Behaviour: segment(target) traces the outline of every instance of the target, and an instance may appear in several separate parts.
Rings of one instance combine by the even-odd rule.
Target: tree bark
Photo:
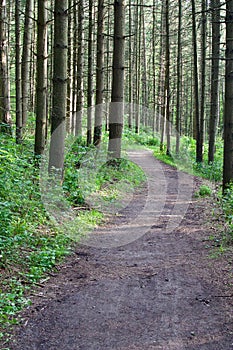
[[[6,32],[6,2],[5,0],[1,0],[0,3],[0,124],[5,124],[0,127],[0,131],[4,131],[11,132],[11,126],[12,122],[10,112],[10,86],[8,72],[8,50]]]
[[[110,158],[121,158],[121,141],[123,125],[123,117],[124,85],[124,46],[125,38],[124,34],[125,18],[125,13],[124,0],[114,0],[114,38],[113,61],[113,68],[112,91],[109,118],[109,137],[108,152]]]
[[[96,104],[95,115],[94,136],[93,141],[94,145],[98,146],[101,142],[102,128],[103,109],[102,108],[103,101],[104,83],[104,0],[98,0],[98,12],[97,27],[98,25],[97,32],[97,56],[96,79]]]
[[[165,12],[165,16],[166,36],[166,41],[165,48],[166,46],[165,57],[165,91],[166,107],[165,105],[166,113],[166,132],[167,144],[167,148],[166,152],[169,156],[171,153],[170,126],[170,35],[169,14],[169,0],[166,0]]]
[[[200,114],[200,127],[199,131],[200,145],[200,153],[198,156],[198,161],[201,162],[203,161],[203,154],[204,132],[204,123],[205,111],[205,107],[206,95],[205,97],[206,89],[206,48],[207,42],[206,44],[207,28],[206,7],[206,0],[202,0],[202,11],[201,22],[202,20],[201,29],[201,83]]]
[[[31,43],[32,17],[33,1],[31,0],[27,0],[26,3],[25,11],[24,34],[23,41],[22,64],[21,74],[22,90],[22,119],[23,129],[26,125],[28,115],[29,97],[29,93],[30,71],[30,53]]]
[[[35,142],[35,155],[40,155],[44,153],[45,143],[46,139],[47,121],[47,0],[38,0],[38,9],[37,32],[37,63],[36,92],[36,119]]]
[[[196,130],[196,136],[195,134],[196,142],[196,161],[200,163],[201,161],[202,163],[202,148],[200,130],[200,122],[199,101],[199,88],[198,69],[197,48],[197,43],[196,22],[196,17],[195,0],[192,0],[192,29],[193,51],[193,63],[194,85],[194,97],[195,99],[194,104],[194,108],[195,118],[194,118]]]
[[[68,74],[67,91],[67,110],[66,125],[66,129],[67,133],[71,133],[71,115],[72,115],[71,111],[72,107],[71,108],[72,104],[71,102],[73,97],[72,84],[72,77],[73,79],[72,72],[72,64],[73,52],[72,41],[73,31],[72,14],[73,13],[69,12],[68,17],[68,67],[67,76]],[[68,0],[68,7],[71,8],[72,6],[72,0]]]
[[[129,65],[128,84],[128,95],[129,101],[128,122],[128,128],[131,129],[132,129],[133,125],[133,96],[132,81],[133,81],[132,77],[133,65],[131,51],[132,53],[132,43],[131,39],[132,31],[132,7],[130,3],[129,4],[128,8],[129,24],[129,42],[128,40],[129,45],[128,48],[129,52],[128,57],[129,55]]]
[[[182,83],[181,74],[181,62],[182,54],[181,49],[182,51],[181,43],[181,39],[182,19],[182,0],[179,0],[179,5],[178,3],[179,8],[178,21],[178,37],[177,58],[177,88],[176,95],[177,93],[176,100],[176,153],[178,156],[180,149],[180,141],[181,121],[181,112],[180,108],[181,94],[181,81]]]
[[[51,172],[55,169],[62,172],[64,164],[64,150],[65,130],[67,95],[67,56],[68,34],[68,17],[67,12],[68,4],[68,0],[55,0],[54,15],[54,45],[53,68],[53,97],[51,127],[51,131],[52,135],[50,144],[49,165],[49,169]]]
[[[15,78],[16,100],[16,143],[19,143],[18,144],[22,142],[22,103],[21,105],[22,99],[21,78],[21,73],[20,52],[20,9],[21,1],[16,1],[15,4],[15,46],[16,44],[15,51],[16,51],[15,56]]]
[[[77,67],[77,97],[76,116],[76,120],[75,135],[78,136],[82,136],[82,119],[83,97],[83,21],[84,17],[83,8],[83,0],[79,0],[78,7],[78,46]]]
[[[93,45],[93,0],[89,0],[89,13],[88,44],[88,78],[87,105],[88,109],[87,114],[87,145],[90,145],[92,140],[92,117],[93,111],[92,112],[93,91],[93,67],[92,69],[93,63],[93,57],[92,59],[93,53],[93,49],[92,51]]]
[[[77,87],[77,78],[76,80],[77,72],[77,1],[73,0],[73,43],[72,47],[73,53],[72,72],[73,79],[72,80],[72,92],[71,111],[72,115],[71,116],[71,133],[75,135],[75,125],[76,119],[75,121],[76,109]]]
[[[226,4],[226,52],[225,56],[226,60],[225,83],[225,100],[224,123],[224,154],[223,177],[223,192],[228,187],[233,179],[233,107],[232,109],[233,103],[233,0],[229,0]]]
[[[220,8],[221,4],[220,0],[212,0],[211,4],[212,18],[212,55],[211,62],[212,60],[211,75],[211,101],[209,127],[209,141],[208,162],[210,163],[214,161],[215,147],[215,141],[217,129],[217,126],[219,118],[219,73],[220,51]]]

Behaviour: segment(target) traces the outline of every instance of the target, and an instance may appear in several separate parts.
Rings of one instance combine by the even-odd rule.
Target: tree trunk
[[[202,13],[201,22],[202,20],[201,29],[201,89],[200,110],[200,127],[199,131],[200,135],[200,153],[198,156],[198,161],[201,162],[203,161],[203,153],[204,131],[204,123],[205,109],[205,105],[206,97],[205,99],[206,85],[206,44],[207,46],[206,39],[207,26],[206,9],[206,0],[202,0]]]
[[[199,88],[198,69],[197,48],[197,44],[196,23],[195,0],[192,0],[192,29],[193,51],[193,59],[194,65],[193,69],[194,79],[194,99],[195,97],[194,106],[195,119],[196,135],[196,161],[198,162],[202,162],[202,148],[200,130],[200,123],[199,102]]]
[[[84,17],[83,8],[83,0],[79,0],[78,7],[78,47],[77,68],[77,97],[76,116],[76,120],[75,135],[78,136],[82,136],[82,119],[83,97],[83,21]]]
[[[165,105],[166,113],[166,130],[167,144],[167,148],[166,152],[168,156],[169,155],[171,154],[170,127],[170,35],[169,14],[169,0],[166,0],[165,15],[166,36],[166,42],[165,47],[166,45],[165,66],[165,91],[166,107]]]
[[[28,113],[29,99],[29,95],[30,67],[30,52],[31,42],[32,17],[33,1],[31,0],[27,0],[26,3],[25,11],[24,34],[23,41],[22,64],[21,72],[22,92],[22,119],[23,129],[26,125]]]
[[[209,143],[208,162],[210,163],[214,161],[215,147],[215,140],[217,128],[219,117],[219,73],[220,51],[220,8],[221,4],[220,0],[212,0],[211,4],[212,16],[212,55],[211,62],[212,60],[211,75],[211,101],[209,127]]]
[[[46,128],[47,120],[47,0],[38,0],[38,9],[37,32],[38,32],[37,39],[37,63],[36,94],[36,119],[35,142],[35,155],[40,155],[44,153],[45,144],[46,138],[46,134],[47,126]]]
[[[109,139],[108,152],[110,158],[121,158],[121,141],[123,125],[123,117],[124,85],[124,46],[125,38],[124,34],[125,18],[125,13],[124,0],[114,0],[114,38],[113,61],[113,69],[112,90],[109,119]]]
[[[181,62],[182,54],[181,50],[182,50],[181,44],[181,40],[182,20],[182,2],[183,1],[179,0],[179,5],[178,26],[178,38],[177,59],[177,88],[176,95],[177,93],[176,100],[176,153],[178,156],[180,149],[180,144],[181,114],[180,106],[181,96],[181,81],[182,83],[181,74]]]
[[[72,113],[71,118],[72,116],[71,125],[71,133],[75,135],[75,124],[76,120],[75,119],[76,113],[76,108],[77,88],[77,78],[76,80],[77,72],[77,1],[73,0],[73,43],[72,47],[73,51],[72,73],[73,78],[72,83],[72,98],[71,105],[72,103],[71,110]]]
[[[88,39],[88,78],[87,105],[88,109],[87,114],[87,145],[90,145],[92,140],[92,116],[93,112],[92,110],[93,90],[93,68],[92,70],[93,62],[93,57],[92,59],[93,51],[92,49],[93,45],[93,0],[89,0],[89,18]]]
[[[93,141],[94,145],[98,146],[101,142],[102,128],[103,109],[102,108],[103,101],[104,83],[104,32],[103,34],[104,26],[104,0],[98,0],[98,12],[97,27],[98,25],[97,32],[97,56],[96,79],[96,104],[95,115],[94,136]]]
[[[157,1],[155,0],[153,0],[153,18],[152,37],[152,48],[153,52],[152,53],[152,64],[153,86],[152,90],[153,92],[153,128],[153,135],[155,138],[155,132],[158,131],[156,127],[158,123],[158,116],[156,112],[156,15]]]
[[[73,52],[72,41],[73,31],[72,14],[70,11],[68,14],[68,59],[67,57],[68,63],[68,69],[67,73],[68,77],[67,88],[67,110],[66,125],[66,129],[67,133],[71,133],[71,115],[72,115],[71,111],[72,107],[71,108],[72,104],[71,102],[73,97],[72,84],[72,64]],[[72,6],[72,0],[68,0],[68,7],[71,8]]]
[[[54,15],[54,45],[53,68],[53,97],[51,127],[51,132],[52,134],[50,146],[49,163],[49,168],[51,172],[54,168],[62,172],[64,164],[64,148],[65,130],[67,94],[67,55],[68,33],[68,17],[67,12],[68,4],[68,0],[55,0]]]
[[[135,72],[134,89],[134,103],[135,103],[134,107],[135,121],[135,133],[139,135],[140,127],[140,116],[139,111],[140,97],[139,93],[140,79],[140,74],[139,70],[140,64],[140,52],[138,47],[140,42],[139,13],[139,0],[137,0],[136,3],[135,11],[134,16],[135,17],[134,21],[135,25],[134,36],[134,55],[133,53],[134,61]]]
[[[232,109],[233,103],[233,0],[229,0],[226,4],[226,60],[225,83],[225,100],[224,123],[224,154],[223,177],[223,191],[225,191],[228,186],[233,179],[233,107]]]
[[[160,61],[160,85],[159,83],[160,89],[160,103],[161,109],[160,107],[161,114],[160,131],[161,135],[160,142],[160,150],[163,151],[164,147],[165,128],[166,124],[166,105],[165,84],[165,67],[164,60],[166,63],[166,58],[164,58],[164,53],[166,49],[165,42],[164,38],[166,38],[166,24],[165,17],[166,19],[165,8],[165,4],[163,1],[162,5],[161,14],[161,22],[160,49],[160,54],[161,52]]]
[[[132,43],[131,39],[132,31],[132,7],[130,3],[129,4],[128,6],[129,10],[129,38],[128,42],[129,44],[128,48],[129,52],[128,57],[129,55],[129,65],[128,84],[128,95],[129,95],[128,99],[129,103],[128,120],[128,128],[131,129],[132,129],[133,125],[133,98],[132,79],[132,73],[133,69],[132,58],[131,51],[132,53]]]
[[[141,83],[142,93],[142,106],[148,108],[148,88],[147,84],[148,80],[147,72],[147,68],[146,41],[146,36],[145,19],[145,15],[142,6],[141,15],[141,21],[142,29],[141,27],[142,35],[142,53],[143,51],[142,58],[142,68],[143,66],[142,73]],[[144,126],[147,126],[147,119],[145,113],[144,114],[143,112]],[[143,1],[142,4],[143,6]]]
[[[21,2],[16,0],[15,5],[15,43],[16,47],[15,62],[15,78],[16,100],[16,143],[21,143],[22,141],[22,107],[21,103],[22,99],[21,80],[21,73],[20,52],[20,6]]]
[[[0,131],[11,131],[11,126],[12,120],[11,122],[10,107],[10,91],[8,71],[8,51],[6,35],[6,0],[1,0],[0,3],[0,124],[5,124],[0,127]]]

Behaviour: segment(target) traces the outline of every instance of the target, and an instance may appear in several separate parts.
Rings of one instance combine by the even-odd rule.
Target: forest
[[[97,1],[89,0],[0,0],[0,235],[0,324],[0,338],[5,339],[5,330],[8,326],[17,323],[16,313],[28,305],[29,301],[25,296],[32,286],[39,285],[47,272],[72,251],[80,236],[103,221],[107,207],[115,206],[118,200],[128,196],[127,187],[138,188],[145,182],[145,175],[140,167],[127,159],[127,149],[140,147],[150,149],[156,159],[204,180],[194,195],[214,202],[213,216],[219,220],[217,237],[212,238],[216,243],[217,252],[223,254],[232,248],[233,228],[233,0],[193,0],[187,1],[132,0]],[[71,206],[76,216],[71,226],[64,218]],[[98,174],[93,172],[98,165]]]

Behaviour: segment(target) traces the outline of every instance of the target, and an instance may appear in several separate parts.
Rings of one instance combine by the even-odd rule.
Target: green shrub
[[[212,191],[210,187],[206,185],[201,185],[197,193],[196,192],[196,196],[204,197],[209,196],[212,194]]]

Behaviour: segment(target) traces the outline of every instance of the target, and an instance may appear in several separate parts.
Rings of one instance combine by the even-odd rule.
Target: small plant
[[[197,196],[203,197],[210,196],[212,193],[212,191],[210,187],[206,185],[201,185],[198,192],[197,191]]]

